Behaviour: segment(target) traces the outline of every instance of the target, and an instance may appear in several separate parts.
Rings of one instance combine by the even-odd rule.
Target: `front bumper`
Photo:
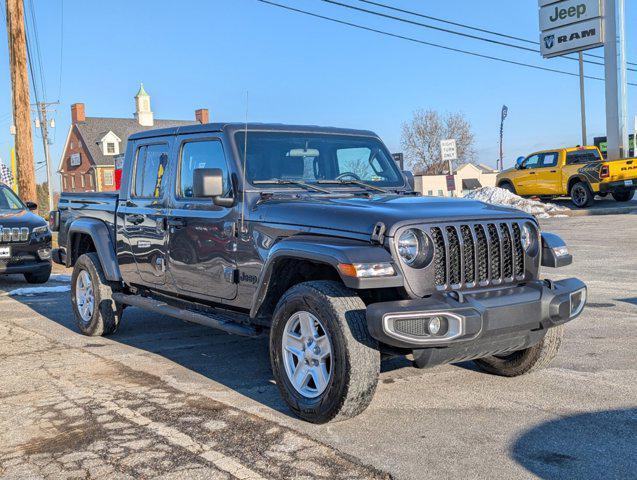
[[[600,183],[599,188],[599,193],[607,193],[619,190],[633,189],[637,187],[637,179],[629,179],[612,182],[606,182]]]
[[[4,258],[0,258],[0,274],[12,274],[36,272],[51,267],[51,241],[50,234],[44,235],[40,238],[32,239],[27,242],[20,242],[0,243],[0,247],[9,247],[11,253],[10,257]]]
[[[444,363],[522,349],[537,343],[543,336],[546,329],[568,322],[580,314],[586,302],[586,285],[578,279],[572,278],[559,281],[534,281],[523,285],[479,292],[442,294],[423,299],[386,302],[371,304],[367,307],[367,324],[371,335],[381,343],[394,347],[413,350],[418,357],[425,349],[430,357],[433,351],[439,351],[427,363]],[[438,317],[442,327],[436,335],[428,331],[429,321],[432,317]]]

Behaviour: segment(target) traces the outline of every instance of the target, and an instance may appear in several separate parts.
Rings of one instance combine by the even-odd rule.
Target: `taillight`
[[[600,178],[608,178],[609,176],[609,166],[607,165],[602,165],[600,171]]]

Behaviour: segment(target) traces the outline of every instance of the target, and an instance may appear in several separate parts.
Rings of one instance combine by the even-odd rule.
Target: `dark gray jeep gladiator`
[[[558,236],[542,232],[534,217],[517,210],[469,200],[421,197],[413,191],[413,177],[399,170],[382,141],[372,132],[346,129],[258,124],[205,124],[142,132],[129,137],[120,189],[117,193],[63,194],[53,218],[61,247],[53,253],[55,261],[73,268],[72,303],[80,331],[88,336],[114,333],[127,306],[134,306],[241,335],[269,334],[271,368],[284,400],[294,412],[307,421],[319,423],[356,416],[369,405],[376,387],[382,356],[411,355],[417,367],[472,360],[482,369],[498,375],[517,376],[545,366],[558,353],[564,324],[580,314],[586,302],[586,286],[576,278],[557,281],[540,279],[540,267],[560,267],[573,261],[564,243]]]

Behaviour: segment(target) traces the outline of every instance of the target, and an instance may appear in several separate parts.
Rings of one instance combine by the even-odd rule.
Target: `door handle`
[[[166,224],[168,227],[172,227],[177,229],[182,228],[186,226],[186,221],[182,218],[167,218],[166,220]]]
[[[557,173],[557,170],[551,170],[550,173]]]
[[[530,175],[534,175],[537,173],[535,172],[529,172]]]
[[[144,217],[141,215],[137,214],[133,214],[131,215],[127,215],[126,220],[130,223],[134,225],[138,225],[144,222]]]

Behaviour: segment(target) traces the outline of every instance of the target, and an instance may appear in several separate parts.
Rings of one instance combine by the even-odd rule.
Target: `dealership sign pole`
[[[605,46],[605,76],[606,122],[608,145],[607,155],[609,159],[616,159],[627,154],[627,137],[626,66],[624,24],[624,0],[539,0],[539,14],[541,53],[546,58],[552,58],[601,46]],[[584,83],[580,81],[581,91]],[[583,76],[582,68],[579,76]]]

